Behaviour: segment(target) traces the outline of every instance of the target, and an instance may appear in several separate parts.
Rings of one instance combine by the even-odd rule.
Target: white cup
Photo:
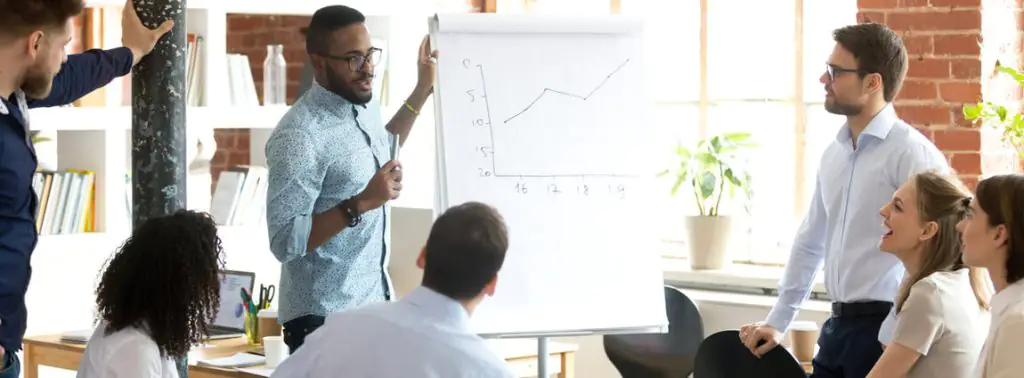
[[[288,348],[283,339],[282,336],[267,336],[263,338],[264,355],[266,360],[265,365],[266,368],[274,368],[277,366],[287,358],[289,354]]]

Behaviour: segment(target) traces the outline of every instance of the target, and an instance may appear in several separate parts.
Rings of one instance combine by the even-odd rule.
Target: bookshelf
[[[94,175],[94,232],[41,236],[32,258],[34,273],[27,300],[30,314],[28,335],[55,332],[91,326],[93,318],[94,287],[105,261],[130,233],[131,223],[126,202],[131,190],[126,175],[131,173],[131,153],[130,80],[117,79],[76,107],[32,109],[29,113],[31,128],[54,140],[39,145],[41,166],[60,171],[70,169],[92,171]],[[250,165],[265,166],[264,148],[267,138],[289,106],[232,106],[229,91],[227,59],[227,14],[310,15],[318,8],[337,3],[325,0],[294,0],[286,2],[263,0],[188,0],[186,31],[204,37],[198,48],[198,72],[202,94],[197,106],[188,106],[186,116],[188,139],[192,143],[198,135],[211,135],[214,129],[250,129]],[[416,81],[416,54],[420,41],[427,31],[426,18],[434,13],[466,12],[465,0],[357,0],[345,3],[367,14],[367,24],[374,39],[385,44],[385,63],[377,68],[381,88],[375,93],[381,100],[383,120],[388,120],[399,108]],[[278,283],[280,266],[269,250],[265,224],[222,226],[220,232],[226,256],[226,268],[256,272],[259,283]],[[422,182],[415,200],[400,199],[395,207],[429,208],[432,204],[433,166],[433,105],[428,101],[417,125],[415,135],[403,149],[404,164],[410,171],[406,183],[415,176]],[[125,0],[86,0],[87,7],[102,12],[102,27],[90,32],[103,48],[120,47],[120,12]],[[212,193],[208,185],[194,187],[189,177],[189,208],[209,210]]]
[[[75,169],[95,172],[95,232],[124,234],[131,227],[125,201],[131,191],[125,175],[130,173],[131,118],[129,81],[125,78],[116,80],[104,88],[102,102],[106,106],[88,106],[33,109],[30,113],[31,128],[54,138],[56,159],[48,164],[58,170]],[[288,106],[232,105],[227,62],[227,15],[237,13],[276,15],[309,15],[318,8],[334,3],[325,0],[271,1],[212,1],[192,0],[188,2],[186,31],[204,39],[197,49],[198,82],[201,93],[198,103],[187,108],[186,120],[190,144],[198,133],[209,133],[215,129],[250,129],[250,160],[252,165],[265,165],[264,145],[277,122],[288,110]],[[415,82],[415,51],[420,39],[426,32],[426,17],[439,10],[434,2],[419,0],[380,1],[366,0],[348,4],[367,14],[367,25],[376,41],[384,41],[386,55],[404,55],[403,60],[410,62],[403,72],[391,72],[377,77],[403,95],[410,90]],[[125,2],[121,0],[86,0],[87,7],[103,11],[103,27],[98,34],[105,48],[120,46],[120,11]],[[208,200],[203,195],[189,192],[189,208],[209,209]],[[382,115],[385,119],[399,109],[388,101],[386,94],[382,100]],[[385,14],[385,8],[402,9],[401,14]],[[200,206],[192,197],[204,199]],[[387,88],[381,88],[382,93],[392,92]]]

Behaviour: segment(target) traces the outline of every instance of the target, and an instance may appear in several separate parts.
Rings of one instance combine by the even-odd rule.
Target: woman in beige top
[[[981,283],[982,274],[966,267],[962,261],[960,236],[956,229],[957,223],[965,217],[969,208],[969,197],[957,182],[932,172],[926,172],[914,176],[895,192],[892,201],[881,209],[884,230],[879,249],[899,257],[907,272],[896,301],[895,315],[887,319],[883,327],[893,328],[892,337],[879,360],[869,374],[869,378],[895,377],[966,378],[972,374],[977,356],[982,347],[988,323],[987,304]]]
[[[1024,175],[1014,174],[997,176],[983,180],[978,184],[976,200],[971,203],[971,214],[957,226],[962,234],[965,261],[968,265],[987,269],[996,292],[992,302],[992,323],[974,376],[989,378],[1004,378],[1024,376],[1024,312],[1024,221],[1016,217],[1024,216]]]

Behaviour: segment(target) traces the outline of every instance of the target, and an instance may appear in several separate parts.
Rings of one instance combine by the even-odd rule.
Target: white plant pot
[[[685,225],[688,234],[689,258],[692,270],[711,270],[724,268],[728,262],[729,241],[731,240],[732,226],[732,218],[728,216],[688,216],[685,220]]]

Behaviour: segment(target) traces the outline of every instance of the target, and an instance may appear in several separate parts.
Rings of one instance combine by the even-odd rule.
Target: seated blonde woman
[[[1024,376],[1024,285],[1024,221],[1017,218],[1024,215],[1024,175],[1012,174],[991,177],[981,181],[977,187],[975,200],[971,203],[971,215],[959,224],[964,248],[964,260],[969,266],[987,269],[996,293],[992,300],[992,324],[978,363],[975,376],[989,378],[1014,378]]]
[[[970,198],[957,182],[935,173],[927,172],[913,176],[895,192],[892,201],[881,209],[883,224],[880,250],[894,255],[901,260],[907,273],[897,298],[894,314],[882,325],[893,329],[893,339],[887,344],[881,357],[869,374],[869,378],[910,377],[966,378],[971,376],[988,327],[988,311],[980,274],[964,265],[959,233],[956,228],[958,223],[968,215]]]

